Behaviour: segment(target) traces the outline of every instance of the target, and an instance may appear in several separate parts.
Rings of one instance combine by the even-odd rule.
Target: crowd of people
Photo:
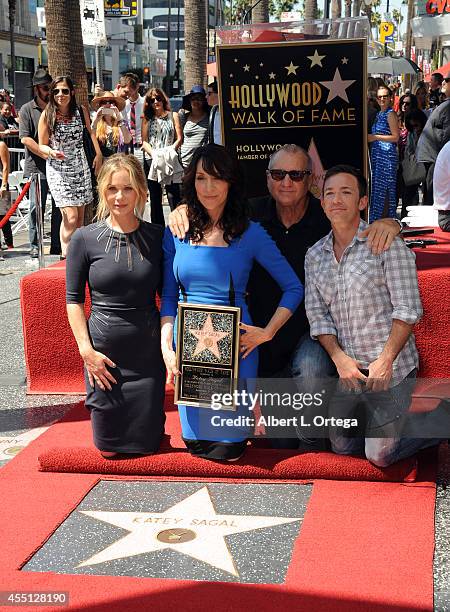
[[[40,69],[33,76],[34,98],[19,111],[20,136],[26,150],[25,175],[40,172],[44,207],[48,189],[61,218],[59,238],[62,259],[67,258],[67,315],[85,367],[86,405],[90,411],[95,445],[104,457],[157,453],[164,433],[164,385],[180,374],[175,350],[178,302],[240,307],[239,390],[250,390],[258,376],[264,380],[287,379],[293,384],[289,389],[307,393],[316,380],[333,380],[331,398],[321,408],[340,421],[366,410],[366,419],[353,437],[337,426],[312,438],[296,421],[286,436],[263,428],[274,447],[303,451],[328,449],[340,454],[362,454],[379,467],[388,465],[439,440],[402,437],[399,425],[406,417],[419,363],[412,330],[422,313],[413,254],[398,237],[402,226],[395,220],[399,192],[403,207],[418,203],[419,184],[424,182],[429,199],[433,173],[448,172],[450,119],[450,78],[443,78],[439,89],[445,97],[408,91],[396,101],[389,86],[377,81],[369,96],[369,137],[372,171],[370,225],[360,219],[368,203],[367,181],[357,169],[343,164],[327,170],[320,202],[311,194],[312,160],[306,151],[293,143],[282,146],[268,159],[267,196],[246,201],[242,174],[236,160],[221,144],[217,83],[192,87],[178,113],[172,111],[165,91],[153,87],[140,96],[138,79],[132,72],[122,76],[114,91],[97,89],[89,110],[77,104],[73,82],[68,76],[52,77]],[[208,460],[237,461],[246,451],[249,438],[262,429],[256,423],[267,407],[253,405],[254,425],[215,426],[229,411],[178,405],[182,436],[189,453]],[[35,210],[30,206],[31,257],[37,251]],[[438,202],[447,201],[442,210],[448,223],[448,181],[439,187]],[[84,207],[96,200],[95,222],[84,226]],[[249,414],[245,393],[236,404],[235,418]],[[162,205],[164,188],[171,210],[166,230]],[[90,292],[92,310],[88,320],[84,311],[86,283]],[[420,167],[422,180],[417,183],[407,173],[405,160],[409,160],[413,177]],[[279,405],[276,415],[289,417],[291,408]],[[144,209],[150,202],[151,222],[143,221]],[[423,159],[417,156],[425,134],[427,138]],[[8,173],[0,151],[3,168],[2,193]],[[161,297],[161,309],[157,308],[157,292]],[[437,154],[431,162],[431,147]]]
[[[400,83],[388,87],[382,79],[369,78],[368,91],[368,112],[369,132],[368,137],[371,167],[370,220],[387,216],[396,218],[398,206],[401,200],[401,218],[407,217],[408,207],[419,205],[419,193],[422,192],[422,204],[440,206],[439,201],[435,202],[433,187],[434,183],[434,169],[437,157],[444,146],[450,139],[450,73],[444,76],[438,72],[431,75],[429,87],[423,80],[416,84],[414,91],[407,89],[400,95]],[[441,228],[445,230],[450,226],[446,209],[438,208]]]

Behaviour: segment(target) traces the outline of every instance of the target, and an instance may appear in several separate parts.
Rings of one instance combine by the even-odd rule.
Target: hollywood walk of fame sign
[[[253,43],[241,45],[218,45],[217,53],[222,128],[225,146],[238,157],[243,167],[249,196],[258,196],[267,194],[265,173],[270,155],[284,144],[293,143],[313,153],[313,193],[320,196],[321,182],[320,178],[327,169],[336,164],[350,164],[361,169],[367,176],[367,43],[366,39],[332,40],[315,40],[293,42]]]
[[[175,388],[175,403],[193,406],[210,407],[212,394],[232,394],[237,387],[239,355],[239,336],[240,308],[232,307],[179,303],[178,308],[177,347],[177,366],[182,375],[176,377]],[[229,405],[228,410],[235,410],[235,405]]]

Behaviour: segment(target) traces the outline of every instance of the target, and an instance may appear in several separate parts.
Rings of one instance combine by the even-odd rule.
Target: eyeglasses
[[[392,96],[388,95],[381,95],[376,97],[378,98],[376,99],[388,99]]]
[[[311,175],[311,170],[294,170],[288,171],[280,169],[270,169],[266,171],[269,176],[270,173],[271,178],[276,181],[282,181],[287,174],[292,182],[302,182],[305,176]]]
[[[148,98],[148,101],[152,104],[156,102],[161,102],[164,100],[159,96],[154,96],[156,97],[152,97]]]
[[[70,89],[66,88],[63,88],[59,89],[54,89],[53,91],[53,95],[58,95],[58,94],[62,95],[66,95],[65,96],[70,94]]]

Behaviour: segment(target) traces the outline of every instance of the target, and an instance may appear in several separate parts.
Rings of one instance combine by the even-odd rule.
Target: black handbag
[[[84,113],[83,109],[79,107],[79,111],[81,119],[83,126],[83,146],[89,168],[92,170],[93,163],[96,156],[96,152],[92,140],[91,135],[86,126]]]

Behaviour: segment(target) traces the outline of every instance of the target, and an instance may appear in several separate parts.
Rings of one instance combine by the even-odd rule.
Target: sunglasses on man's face
[[[39,85],[38,87],[45,92],[49,92],[50,90],[50,86],[48,85]]]
[[[299,182],[303,181],[304,177],[311,174],[311,170],[294,170],[288,171],[281,169],[269,169],[266,174],[270,175],[273,180],[277,181],[281,181],[288,175],[291,181],[295,182]]]
[[[65,95],[65,96],[70,94],[70,89],[66,88],[62,88],[60,89],[54,89],[53,91],[53,95]]]
[[[156,97],[152,97],[148,98],[149,102],[152,104],[156,102],[161,102],[164,100],[159,96],[154,96]]]
[[[382,99],[388,99],[392,96],[388,95],[380,95],[376,97],[381,100]]]

